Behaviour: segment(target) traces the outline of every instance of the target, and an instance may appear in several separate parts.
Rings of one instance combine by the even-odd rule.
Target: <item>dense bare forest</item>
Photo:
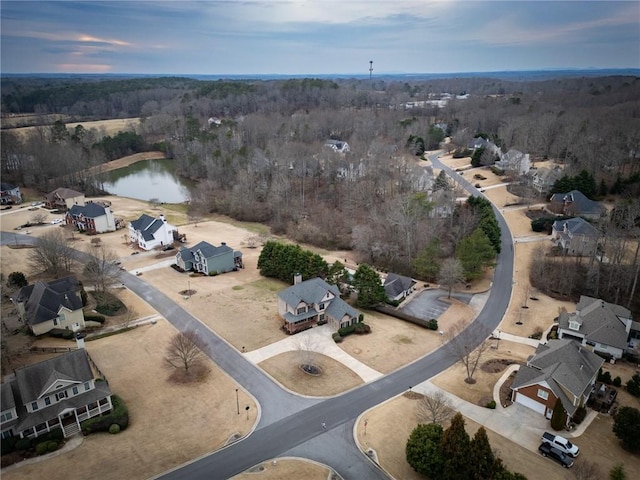
[[[419,161],[416,138],[428,148],[450,135],[453,148],[464,149],[475,135],[484,134],[505,152],[512,147],[530,154],[533,160],[550,159],[563,165],[568,176],[585,170],[595,178],[602,196],[614,190],[620,200],[640,198],[640,77],[562,78],[539,81],[512,81],[483,78],[454,78],[418,82],[310,79],[231,81],[200,81],[186,78],[92,79],[2,79],[2,120],[12,114],[13,126],[21,116],[41,125],[24,136],[3,128],[1,145],[2,179],[43,190],[53,189],[61,177],[71,178],[70,184],[91,193],[100,183],[77,172],[117,157],[147,149],[161,149],[174,159],[177,174],[197,180],[200,187],[190,206],[194,214],[207,211],[269,224],[275,233],[286,233],[290,238],[331,248],[354,248],[368,263],[432,279],[437,272],[428,266],[454,254],[462,239],[471,237],[482,219],[473,209],[454,208],[455,185],[437,178]],[[638,276],[638,251],[626,243],[615,272],[589,273],[589,278],[605,277],[611,288],[585,287],[583,291],[631,301],[631,286]],[[53,113],[69,121],[140,117],[136,130],[109,136],[97,129],[67,129],[62,120],[52,124]],[[620,221],[609,220],[599,227],[610,236],[637,242],[640,214],[636,215],[622,227]],[[326,146],[330,140],[348,143],[348,152]]]

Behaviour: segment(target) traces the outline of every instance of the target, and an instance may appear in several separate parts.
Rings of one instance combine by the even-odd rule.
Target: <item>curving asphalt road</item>
[[[229,446],[165,473],[158,478],[168,479],[227,479],[265,461],[282,456],[297,456],[311,459],[330,466],[344,479],[388,479],[387,475],[365,456],[354,443],[353,428],[357,417],[368,409],[385,401],[430,378],[451,366],[457,359],[443,347],[422,358],[375,381],[335,397],[325,399],[300,397],[284,390],[268,376],[245,359],[243,355],[163,293],[132,274],[122,273],[121,280],[127,287],[150,304],[179,330],[196,330],[206,344],[205,350],[215,363],[255,398],[261,410],[257,427],[248,437]],[[511,295],[514,259],[512,237],[507,225],[499,211],[494,208],[502,233],[502,251],[498,257],[490,296],[484,308],[474,321],[463,333],[469,340],[469,345],[476,345],[498,326],[506,311]],[[18,241],[34,242],[31,237],[0,231],[0,245]],[[457,174],[437,160],[438,151],[428,157],[435,167],[443,169],[453,176]],[[458,175],[460,182],[472,195],[483,196],[468,181]],[[327,423],[327,431],[322,430],[322,422]]]

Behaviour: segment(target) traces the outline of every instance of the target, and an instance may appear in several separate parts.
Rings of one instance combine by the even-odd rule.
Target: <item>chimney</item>
[[[294,276],[294,285],[300,284],[302,281],[302,275],[300,273],[296,273]]]
[[[77,349],[84,349],[85,347],[85,343],[83,334],[80,332],[76,332],[75,337]]]
[[[582,371],[584,367],[583,363],[582,365],[581,363],[580,370],[581,371]]]
[[[227,245],[226,242],[221,242],[222,247],[223,246],[226,246]]]

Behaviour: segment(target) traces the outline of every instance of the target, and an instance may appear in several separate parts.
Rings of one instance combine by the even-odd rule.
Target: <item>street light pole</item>
[[[237,408],[237,412],[238,416],[240,414],[239,403],[238,388],[235,389],[236,395]]]

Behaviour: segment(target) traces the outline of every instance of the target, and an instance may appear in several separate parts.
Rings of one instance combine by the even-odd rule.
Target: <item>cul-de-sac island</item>
[[[209,80],[169,77],[111,79],[2,78],[2,190],[0,211],[2,292],[2,477],[7,480],[28,478],[173,479],[451,479],[632,478],[640,469],[640,284],[640,171],[639,76],[630,75],[554,75],[539,78],[416,78]]]

